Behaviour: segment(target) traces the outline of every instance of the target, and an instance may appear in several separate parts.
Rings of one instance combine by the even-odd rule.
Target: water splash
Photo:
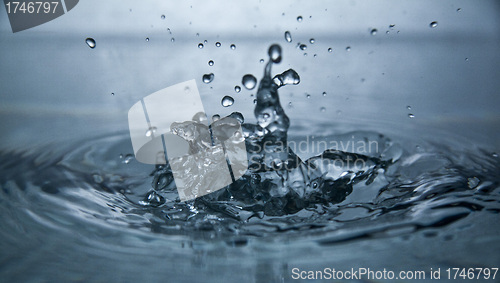
[[[242,124],[249,162],[249,170],[239,179],[228,187],[199,198],[194,202],[195,206],[201,203],[205,206],[225,213],[229,216],[242,220],[261,213],[270,216],[293,214],[306,208],[311,208],[320,203],[337,203],[343,201],[352,191],[354,185],[362,181],[371,182],[399,157],[393,153],[386,153],[386,159],[335,150],[327,150],[321,154],[304,161],[295,154],[293,149],[289,147],[287,138],[290,121],[281,105],[278,92],[279,87],[286,84],[297,84],[300,80],[298,74],[292,69],[273,77],[271,73],[273,64],[280,64],[282,57],[281,46],[274,44],[268,50],[269,60],[264,69],[264,73],[257,92],[254,114],[258,124]],[[197,130],[197,134],[189,137],[190,145],[208,150],[207,144],[213,139]],[[170,180],[171,173],[163,167],[154,173],[154,180],[165,179],[166,174]],[[221,100],[224,107],[232,105],[234,101],[232,97],[226,96]],[[243,115],[233,113],[239,120],[244,121]],[[346,165],[336,166],[334,162],[340,162]],[[356,160],[358,163],[351,164],[350,161]],[[199,148],[190,150],[198,152]],[[325,112],[326,108],[319,110]],[[202,176],[206,173],[199,172]]]
[[[83,215],[87,215],[101,227],[115,227],[127,236],[140,230],[156,233],[213,239],[213,234],[224,239],[236,236],[244,238],[259,236],[298,235],[300,238],[321,228],[319,246],[326,246],[347,240],[395,235],[395,231],[402,227],[409,230],[407,234],[426,229],[440,232],[445,225],[466,219],[471,213],[496,214],[500,211],[499,155],[492,150],[472,149],[468,145],[458,149],[455,144],[440,140],[436,143],[419,140],[418,144],[403,137],[397,137],[405,147],[400,146],[380,133],[361,131],[339,134],[328,134],[323,137],[327,142],[337,141],[337,146],[319,147],[302,159],[303,152],[298,145],[307,133],[312,133],[319,138],[320,132],[313,129],[298,133],[290,130],[291,123],[281,105],[278,84],[272,70],[279,58],[283,59],[280,49],[273,46],[255,97],[255,124],[236,111],[228,116],[241,121],[251,167],[243,177],[224,189],[188,202],[180,202],[169,165],[158,165],[148,177],[151,167],[139,164],[130,153],[130,140],[128,135],[116,135],[85,141],[59,156],[48,150],[42,154],[19,156],[12,153],[2,153],[0,181],[2,198],[7,200],[24,194],[36,196],[36,201],[30,202],[30,208],[39,205],[44,207],[33,213],[42,218],[47,207],[58,207],[58,216],[68,223],[73,223],[73,205],[79,205],[77,221],[89,223]],[[334,121],[341,112],[335,105],[316,105],[318,117],[334,116]],[[202,148],[213,141],[208,133],[194,146]],[[55,211],[48,211],[46,222],[57,227],[61,223],[52,221]],[[378,148],[365,150],[357,145],[375,142]],[[312,99],[298,99],[296,103],[318,103]],[[221,115],[212,115],[212,122],[222,123]],[[333,121],[317,126],[325,130]],[[179,125],[172,129],[179,130],[189,125]],[[70,204],[68,210],[59,207],[63,204]],[[287,108],[292,105],[287,98]]]

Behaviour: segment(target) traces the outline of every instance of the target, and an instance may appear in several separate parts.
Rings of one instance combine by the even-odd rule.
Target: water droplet
[[[284,35],[285,36],[285,40],[290,43],[291,41],[292,43],[292,37],[290,32],[288,31],[286,31]]]
[[[303,44],[302,44],[298,47],[302,50],[306,50],[307,49],[307,45]]]
[[[328,52],[331,53],[333,52],[333,49],[332,48],[328,48]]]
[[[391,29],[395,27],[395,24],[390,24],[389,27]]]
[[[149,42],[149,38],[148,37],[144,40],[147,42]]]
[[[297,19],[298,22],[302,22],[303,18],[302,16],[298,16]]]
[[[203,49],[204,45],[201,43],[199,43],[198,46],[199,49]]]
[[[204,40],[204,44],[207,44],[209,42],[206,40]]]
[[[432,28],[434,28],[438,26],[438,22],[436,21],[432,21],[434,22],[431,22],[429,26]]]
[[[460,8],[459,8],[455,11],[460,12],[463,10]]]
[[[371,35],[376,35],[378,30],[377,29],[373,29],[370,31]]]
[[[208,84],[208,83],[212,82],[214,78],[214,74],[212,73],[208,73],[210,74],[204,74],[202,78],[204,83]]]
[[[260,59],[259,61],[260,63],[264,63],[264,59]]]
[[[155,132],[156,134],[157,128],[155,127],[151,127],[146,131],[145,135],[146,137],[150,137],[154,135]]]
[[[291,69],[290,69],[280,74],[276,75],[273,79],[274,83],[279,87],[292,84],[295,85],[300,83],[300,78],[298,74],[295,70]]]
[[[257,104],[257,99],[254,99],[253,102],[255,104]]]
[[[409,119],[410,118],[414,118],[415,117],[414,114],[410,114],[412,113],[408,114]]]
[[[280,45],[276,44],[272,44],[274,45],[271,45],[268,51],[268,54],[270,58],[273,63],[280,63],[282,58],[281,55],[282,53]]]
[[[212,60],[211,59],[208,63],[209,66],[213,66],[214,65],[214,61]]]
[[[127,164],[131,162],[134,158],[134,155],[130,154],[128,154],[124,156],[122,162],[122,163]]]
[[[322,112],[326,112],[326,108],[325,107],[321,107],[320,110]]]
[[[254,88],[255,88],[257,82],[256,78],[252,75],[251,74],[247,74],[243,76],[242,81],[243,86],[247,89],[250,90]]]
[[[292,102],[289,102],[288,105],[291,109],[293,107]]]
[[[411,106],[408,105],[406,108],[408,109],[406,110],[411,110]]]
[[[316,43],[315,42],[315,40],[316,39],[312,38],[308,41],[312,44]]]
[[[92,38],[86,38],[86,40],[85,41],[88,46],[93,49],[94,48],[96,47],[96,43],[94,39]]]
[[[236,93],[239,93],[241,91],[241,87],[239,86],[235,86],[234,89]]]
[[[465,61],[469,61],[469,58],[465,58]]]
[[[113,96],[116,94],[113,92],[110,94]]]
[[[235,44],[231,44],[230,47],[232,50],[236,49],[236,45]]]
[[[172,37],[171,40],[171,42],[175,42],[175,38]]]
[[[161,19],[164,20],[165,19],[165,15],[161,15]]]
[[[223,107],[228,107],[232,105],[233,105],[234,101],[234,99],[230,96],[224,96],[221,102],[221,103]]]
[[[142,205],[147,206],[151,206],[156,207],[161,205],[165,203],[165,198],[157,193],[157,192],[153,190],[146,196],[145,196],[144,200],[138,202]]]
[[[215,45],[216,47],[220,47],[221,45],[221,43],[220,42],[216,42]]]
[[[219,120],[220,119],[220,115],[216,114],[212,116],[212,121],[214,122]]]
[[[346,49],[347,52],[350,52],[351,51],[351,47],[349,46],[347,46]]]
[[[328,93],[324,92],[322,93],[323,97],[326,97],[328,95],[326,94]]]
[[[498,158],[498,154],[494,152],[492,153],[492,157],[497,158]]]
[[[311,95],[306,93],[306,98],[309,99],[310,99]]]

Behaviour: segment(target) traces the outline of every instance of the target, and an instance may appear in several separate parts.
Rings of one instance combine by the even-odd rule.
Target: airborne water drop
[[[202,78],[203,82],[207,84],[213,81],[214,77],[214,74],[212,73],[208,73],[210,74],[204,74]]]
[[[249,90],[255,88],[257,82],[256,78],[252,75],[251,74],[247,74],[243,76],[242,81],[243,86]]]
[[[281,53],[282,53],[280,45],[274,44],[269,48],[268,53],[268,54],[270,58],[273,63],[280,63],[281,61]]]
[[[230,96],[224,96],[221,102],[221,103],[223,107],[228,107],[232,105],[233,105],[234,101],[234,99]]]
[[[86,41],[85,41],[88,46],[93,49],[94,48],[96,47],[96,43],[94,39],[92,38],[86,38]]]

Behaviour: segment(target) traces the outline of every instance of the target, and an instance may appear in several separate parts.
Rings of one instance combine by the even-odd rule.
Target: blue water
[[[16,34],[5,28],[6,17],[1,16],[0,95],[0,215],[0,278],[4,281],[51,282],[55,281],[284,282],[291,281],[292,269],[317,270],[329,267],[341,270],[362,267],[377,270],[425,270],[455,267],[499,267],[499,215],[500,207],[498,86],[499,48],[497,2],[476,5],[465,1],[436,4],[376,4],[345,2],[334,4],[324,3],[283,5],[248,3],[218,9],[214,4],[141,5],[127,2],[114,11],[108,5],[88,19],[91,3],[83,2],[66,16],[32,30]],[[324,149],[310,147],[320,141],[378,141],[380,152],[362,154],[383,160],[394,156],[394,162],[367,178],[354,182],[344,200],[312,203],[309,207],[285,213],[245,212],[244,201],[233,207],[178,202],[175,188],[161,191],[166,201],[158,207],[141,203],[152,189],[155,167],[135,162],[127,129],[127,110],[141,98],[160,89],[195,77],[208,115],[241,112],[248,123],[256,123],[253,111],[257,89],[245,90],[240,79],[247,73],[261,80],[269,45],[277,42],[283,47],[283,61],[273,66],[273,75],[292,68],[300,75],[301,84],[279,88],[281,104],[290,121],[288,143],[308,143],[308,150],[295,152],[304,161],[322,153]],[[233,105],[226,108],[219,103],[226,94],[236,99]],[[210,84],[204,84],[201,77],[208,72],[216,75]],[[92,50],[84,43],[87,37],[95,38],[97,46]],[[283,35],[289,29],[293,42],[288,44]],[[307,50],[296,49],[296,43],[307,44]],[[212,15],[219,15],[219,20],[207,25]],[[428,26],[435,19],[439,24],[434,30]],[[233,90],[237,84],[243,89],[238,94]],[[377,35],[370,35],[371,28],[377,28]],[[197,46],[206,39],[203,50]],[[356,147],[343,150],[356,153]]]

